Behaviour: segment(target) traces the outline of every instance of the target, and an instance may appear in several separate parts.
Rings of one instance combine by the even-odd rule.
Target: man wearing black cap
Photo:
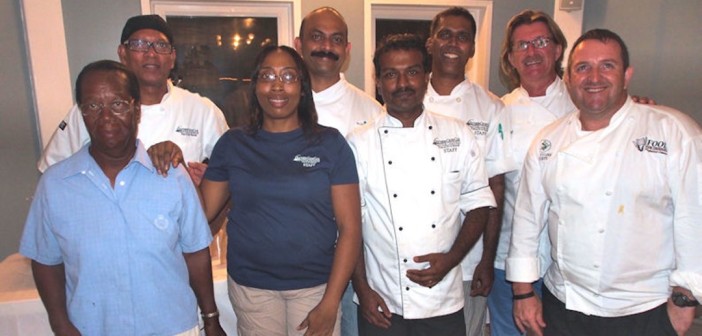
[[[170,141],[182,149],[184,158],[192,168],[203,168],[198,163],[209,157],[216,141],[228,128],[222,112],[208,99],[174,86],[168,80],[170,71],[175,66],[176,52],[173,46],[173,34],[165,21],[159,15],[142,15],[130,18],[124,26],[117,51],[120,61],[136,74],[140,86],[142,115],[139,130],[138,137],[147,148],[159,142]],[[42,172],[49,166],[66,158],[77,151],[90,140],[79,109],[75,105],[61,123],[46,147],[37,166]],[[191,169],[191,171],[204,171],[204,169]]]

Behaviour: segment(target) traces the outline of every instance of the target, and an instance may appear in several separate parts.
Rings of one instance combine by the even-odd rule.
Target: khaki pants
[[[237,318],[237,330],[239,336],[281,336],[304,335],[305,330],[298,331],[297,328],[312,309],[318,305],[322,298],[326,288],[326,284],[306,289],[278,291],[253,288],[239,285],[228,276],[228,294]],[[339,308],[332,336],[340,336],[340,320],[341,312]]]
[[[486,323],[487,297],[479,296],[471,297],[470,293],[472,281],[464,281],[463,283],[465,300],[464,309],[464,315],[466,327],[466,336],[482,336],[484,332]]]

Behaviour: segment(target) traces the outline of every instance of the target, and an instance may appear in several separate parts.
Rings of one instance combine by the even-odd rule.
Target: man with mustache
[[[463,312],[464,298],[460,263],[484,231],[489,207],[495,207],[494,198],[489,188],[484,160],[480,153],[479,145],[469,128],[464,122],[425,110],[423,103],[429,79],[430,60],[423,41],[415,35],[403,34],[387,36],[374,54],[376,84],[386,104],[386,112],[367,125],[352,132],[347,138],[356,156],[362,200],[364,255],[357,264],[352,280],[360,305],[359,332],[363,335],[434,335],[465,336],[466,328]]]
[[[338,129],[342,135],[348,134],[353,128],[365,124],[376,116],[382,111],[382,107],[371,97],[348,82],[341,71],[350,53],[351,45],[348,41],[348,27],[342,16],[336,9],[329,7],[321,7],[309,13],[302,22],[299,35],[295,40],[295,47],[302,56],[310,73],[315,104],[318,114],[320,124]]]
[[[483,88],[470,81],[466,75],[466,65],[473,56],[475,51],[476,22],[471,13],[463,7],[451,7],[437,14],[431,24],[430,36],[427,42],[427,48],[432,57],[432,70],[424,104],[427,109],[465,122],[471,129],[485,158],[485,164],[489,179],[489,185],[496,199],[497,207],[490,210],[488,221],[483,237],[476,244],[461,263],[466,304],[464,311],[468,336],[477,336],[482,335],[485,324],[487,305],[487,296],[492,286],[494,273],[493,268],[501,221],[502,204],[504,189],[504,173],[515,168],[507,158],[504,131],[504,126],[501,121],[503,105],[497,97]]]
[[[371,97],[348,82],[341,71],[349,55],[351,46],[348,40],[348,27],[343,17],[336,9],[329,7],[321,7],[309,13],[304,19],[301,25],[299,35],[295,40],[295,47],[302,56],[310,73],[314,100],[318,116],[318,122],[322,125],[337,128],[343,136],[355,128],[367,123],[381,113],[382,107]],[[343,336],[357,336],[357,308],[353,301],[353,288],[349,283],[341,302],[342,311],[341,330]]]
[[[672,108],[636,104],[627,92],[633,72],[626,45],[618,35],[608,30],[594,29],[580,36],[570,53],[565,80],[569,94],[577,109],[539,132],[526,157],[516,202],[512,238],[506,263],[507,279],[513,282],[514,318],[519,329],[539,335],[584,335],[593,336],[616,335],[684,335],[691,325],[702,294],[702,249],[699,243],[702,231],[699,219],[702,215],[702,169],[702,128],[688,116]],[[550,254],[553,259],[544,276],[543,302],[534,293],[532,284],[540,275],[539,262],[540,234],[546,227],[551,243]]]
[[[125,24],[117,51],[120,61],[136,74],[140,86],[142,115],[139,127],[139,140],[148,148],[156,143],[169,141],[171,151],[176,143],[181,150],[185,161],[189,163],[190,173],[197,181],[204,173],[205,165],[200,162],[208,158],[217,140],[228,128],[224,116],[218,107],[208,99],[174,86],[169,79],[170,72],[175,65],[176,51],[173,45],[173,33],[163,18],[157,15],[141,15],[130,18]],[[39,170],[43,172],[47,167],[66,158],[81,149],[90,139],[78,106],[74,105],[61,123],[44,150],[38,164]]]

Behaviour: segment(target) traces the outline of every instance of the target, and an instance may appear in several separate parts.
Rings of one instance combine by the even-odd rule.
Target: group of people
[[[682,335],[689,328],[702,295],[702,251],[696,241],[702,234],[701,180],[702,130],[691,118],[670,108],[636,103],[626,92],[633,72],[625,42],[611,30],[595,29],[575,40],[564,71],[561,66],[567,43],[557,24],[544,12],[526,10],[514,16],[507,25],[500,60],[502,74],[511,92],[500,99],[468,79],[465,66],[475,52],[476,22],[468,10],[451,7],[435,15],[427,42],[410,33],[384,37],[373,57],[375,81],[384,106],[346,81],[341,70],[349,55],[348,28],[340,12],[324,6],[305,16],[294,46],[268,46],[257,57],[249,94],[250,123],[228,131],[221,112],[209,100],[171,85],[167,77],[175,62],[172,33],[165,21],[156,15],[134,16],[125,25],[118,50],[121,63],[101,60],[84,67],[76,82],[76,104],[54,134],[40,161],[41,177],[19,249],[32,260],[33,275],[56,335],[199,335],[199,311],[205,335],[223,335],[213,294],[208,244],[220,228],[214,219],[228,203],[228,294],[237,317],[239,335],[482,335],[488,313],[492,335]]]

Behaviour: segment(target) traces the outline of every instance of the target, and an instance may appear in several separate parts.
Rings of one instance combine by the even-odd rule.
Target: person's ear
[[[634,71],[633,66],[630,66],[625,70],[624,75],[624,89],[627,90]]]
[[[302,52],[301,47],[302,49],[301,43],[302,43],[300,38],[299,36],[294,39],[294,46],[297,52],[301,54],[302,54]]]

